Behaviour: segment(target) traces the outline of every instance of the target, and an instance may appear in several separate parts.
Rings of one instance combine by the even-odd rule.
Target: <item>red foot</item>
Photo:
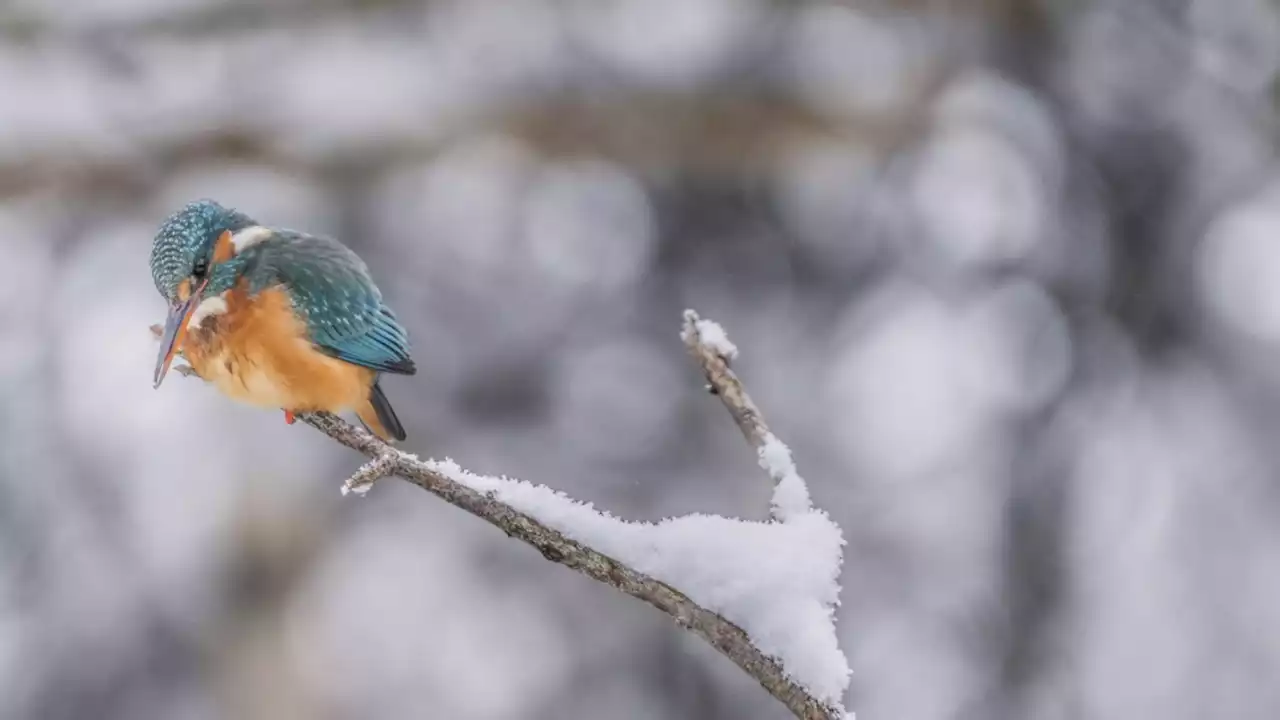
[[[288,410],[284,410],[285,422],[290,425],[294,424],[296,419],[294,413]]]

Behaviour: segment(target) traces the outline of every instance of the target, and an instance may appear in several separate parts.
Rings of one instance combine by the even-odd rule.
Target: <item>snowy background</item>
[[[803,2],[792,0],[103,0],[97,2],[0,1],[0,718],[28,720],[775,719],[786,710],[728,662],[654,610],[556,566],[486,525],[404,483],[384,483],[361,501],[339,496],[339,483],[361,460],[310,429],[233,403],[182,377],[150,390],[155,348],[146,328],[164,313],[146,266],[152,235],[163,217],[190,199],[212,196],[270,223],[337,235],[364,256],[413,337],[420,374],[385,382],[417,453],[550,485],[622,517],[646,521],[695,511],[763,518],[771,490],[722,406],[707,394],[677,335],[685,306],[722,322],[743,353],[736,367],[847,540],[838,633],[854,674],[847,702],[861,720],[1163,720],[1280,717],[1280,173],[1274,158],[1280,10],[1268,0],[1046,0]]]

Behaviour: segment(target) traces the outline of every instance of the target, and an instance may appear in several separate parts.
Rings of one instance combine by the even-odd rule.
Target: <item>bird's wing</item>
[[[320,350],[341,360],[382,372],[414,375],[416,367],[409,353],[407,333],[390,309],[383,304],[380,291],[372,280],[363,261],[350,250],[336,240],[280,230],[270,242],[264,244],[254,272],[259,279],[271,278],[283,284],[290,294],[295,307],[305,322],[311,339]]]

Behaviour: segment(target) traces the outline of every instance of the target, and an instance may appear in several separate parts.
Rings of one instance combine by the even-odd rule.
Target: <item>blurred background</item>
[[[1274,157],[1280,10],[1269,0],[892,0],[853,2],[763,0],[104,0],[92,3],[0,1],[0,719],[784,719],[786,710],[728,662],[654,610],[552,564],[492,528],[404,483],[383,482],[364,500],[341,499],[338,485],[361,460],[307,427],[237,404],[177,375],[153,392],[154,343],[147,330],[165,311],[147,270],[151,238],[163,218],[189,200],[211,196],[271,224],[336,235],[364,257],[412,336],[420,374],[383,383],[410,432],[407,450],[547,484],[633,520],[702,511],[762,518],[770,488],[722,406],[706,393],[677,336],[685,306],[723,323],[743,354],[736,367],[848,540],[838,630],[854,672],[848,702],[861,720],[1271,719],[1280,715],[1280,179]]]

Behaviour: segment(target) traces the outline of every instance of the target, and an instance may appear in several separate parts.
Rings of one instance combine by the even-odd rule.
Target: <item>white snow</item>
[[[839,579],[844,541],[842,531],[823,511],[813,508],[807,486],[796,470],[789,447],[769,432],[758,452],[758,462],[773,480],[772,515],[777,521],[757,522],[714,515],[695,514],[665,519],[657,523],[625,521],[549,488],[516,479],[476,475],[449,459],[422,461],[431,470],[504,503],[575,540],[685,593],[690,599],[742,628],[761,652],[778,660],[786,674],[814,697],[841,709],[851,670],[838,646],[833,610],[839,603]],[[728,360],[738,353],[721,326],[687,310],[685,333],[697,331],[699,339]],[[367,492],[369,485],[353,488],[344,485],[343,491]],[[402,458],[418,460],[404,452]]]
[[[731,360],[736,358],[738,354],[738,348],[728,337],[722,326],[713,321],[704,319],[696,319],[695,328],[701,341],[715,350],[724,360]],[[686,311],[687,316],[693,311]]]
[[[759,464],[774,480],[775,488],[772,498],[773,515],[780,520],[786,521],[812,511],[811,500],[806,483],[798,474],[789,448],[772,433],[767,433],[763,446],[758,450]]]
[[[761,462],[782,478],[775,503],[786,510],[786,522],[754,522],[712,515],[695,514],[667,519],[656,523],[624,521],[549,488],[514,479],[475,475],[450,460],[425,462],[432,469],[481,493],[486,493],[570,537],[682,591],[700,605],[740,626],[760,651],[779,660],[787,675],[817,698],[839,707],[851,673],[847,660],[838,647],[833,610],[839,602],[839,577],[844,541],[840,528],[822,511],[809,508],[808,495],[785,446],[774,438],[761,452]]]

